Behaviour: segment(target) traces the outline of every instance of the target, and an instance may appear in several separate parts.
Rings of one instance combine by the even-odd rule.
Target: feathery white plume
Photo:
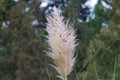
[[[75,63],[74,50],[76,49],[74,49],[76,45],[76,39],[75,41],[76,36],[75,35],[75,31],[72,25],[69,24],[69,21],[66,21],[66,24],[65,21],[62,20],[62,18],[56,8],[54,7],[53,11],[54,9],[54,11],[52,15],[53,16],[48,16],[46,17],[48,22],[47,25],[47,29],[46,29],[48,33],[48,41],[50,48],[49,47],[49,52],[47,53],[51,58],[54,62],[53,68],[54,67],[56,69],[59,74],[59,77],[63,79],[63,80],[67,80],[67,75],[72,71],[74,63]]]

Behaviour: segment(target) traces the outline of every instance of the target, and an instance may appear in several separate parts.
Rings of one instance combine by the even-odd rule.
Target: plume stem
[[[64,80],[67,80],[67,76],[64,76]]]

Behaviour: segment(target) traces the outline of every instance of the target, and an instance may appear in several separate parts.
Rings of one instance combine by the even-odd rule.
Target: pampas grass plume
[[[59,13],[57,9],[54,6],[54,10],[53,8],[54,12],[52,13],[52,17],[51,15],[47,15],[47,17],[46,17],[48,22],[47,25],[47,29],[46,29],[48,33],[48,43],[50,47],[48,53],[47,51],[48,56],[52,59],[54,64],[53,67],[56,69],[59,74],[59,78],[61,78],[63,80],[67,80],[67,77],[73,69],[73,67],[75,63],[74,50],[75,50],[76,42],[75,37],[76,39],[75,32],[75,31],[72,25],[68,23],[70,22],[68,21],[66,21],[66,22],[62,20],[62,18]]]

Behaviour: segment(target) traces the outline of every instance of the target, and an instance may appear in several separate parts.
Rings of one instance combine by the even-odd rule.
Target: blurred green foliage
[[[47,33],[46,34],[45,27],[46,29],[45,23],[47,22],[45,18],[45,11],[39,8],[39,7],[41,3],[39,0],[32,0],[30,3],[29,0],[21,0],[17,2],[13,0],[0,0],[0,80],[56,80],[55,74],[56,74],[55,70],[50,67],[51,60],[46,56],[44,51],[47,50],[48,44],[45,42]],[[95,15],[95,19],[89,18],[89,22],[85,22],[89,14],[89,7],[87,7],[83,9],[81,5],[82,4],[83,4],[88,0],[68,0],[67,5],[63,10],[63,15],[66,19],[70,19],[70,22],[73,22],[74,26],[76,30],[77,38],[77,43],[79,44],[76,48],[75,54],[76,52],[77,58],[75,68],[71,75],[70,75],[68,79],[71,80],[75,80],[75,78],[78,80],[96,80],[100,79],[104,80],[108,79],[109,80],[113,79],[116,80],[120,80],[120,27],[120,8],[119,10],[120,1],[118,0],[114,0],[111,2],[107,0],[103,0],[108,4],[111,5],[113,9],[108,9],[102,6],[101,0],[99,0],[96,6],[94,11]],[[36,25],[32,25],[32,21],[33,21],[37,19],[39,24]],[[2,25],[3,21],[4,21],[6,25],[4,28]],[[28,7],[30,7],[29,8],[28,12],[24,10]],[[108,24],[106,26],[102,25],[104,23]],[[83,20],[80,23],[79,20]],[[7,22],[9,21],[10,23]]]

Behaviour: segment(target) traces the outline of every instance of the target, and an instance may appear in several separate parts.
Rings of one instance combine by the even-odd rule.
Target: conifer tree
[[[38,34],[34,31],[36,31],[35,27],[32,26],[32,20],[34,20],[34,16],[30,10],[29,11],[25,11],[26,8],[28,4],[26,1],[23,0],[16,3],[16,4],[9,9],[8,10],[6,14],[6,18],[9,22],[8,27],[4,28],[2,31],[1,35],[3,39],[3,41],[6,45],[4,46],[8,48],[7,51],[9,51],[7,55],[8,57],[9,55],[9,59],[6,63],[5,61],[4,63],[6,67],[5,67],[2,65],[4,70],[7,69],[5,70],[9,69],[8,70],[5,74],[0,77],[1,80],[8,80],[6,79],[13,80],[28,80],[26,79],[33,80],[40,80],[42,77],[42,80],[47,80],[47,77],[44,66],[45,66],[44,62],[44,58],[42,52],[43,49],[45,49],[41,46],[44,46],[43,42],[42,42],[36,38],[36,34]],[[7,67],[11,67],[9,68],[5,68]],[[12,62],[7,62],[10,61]],[[6,52],[5,53],[6,55]]]

